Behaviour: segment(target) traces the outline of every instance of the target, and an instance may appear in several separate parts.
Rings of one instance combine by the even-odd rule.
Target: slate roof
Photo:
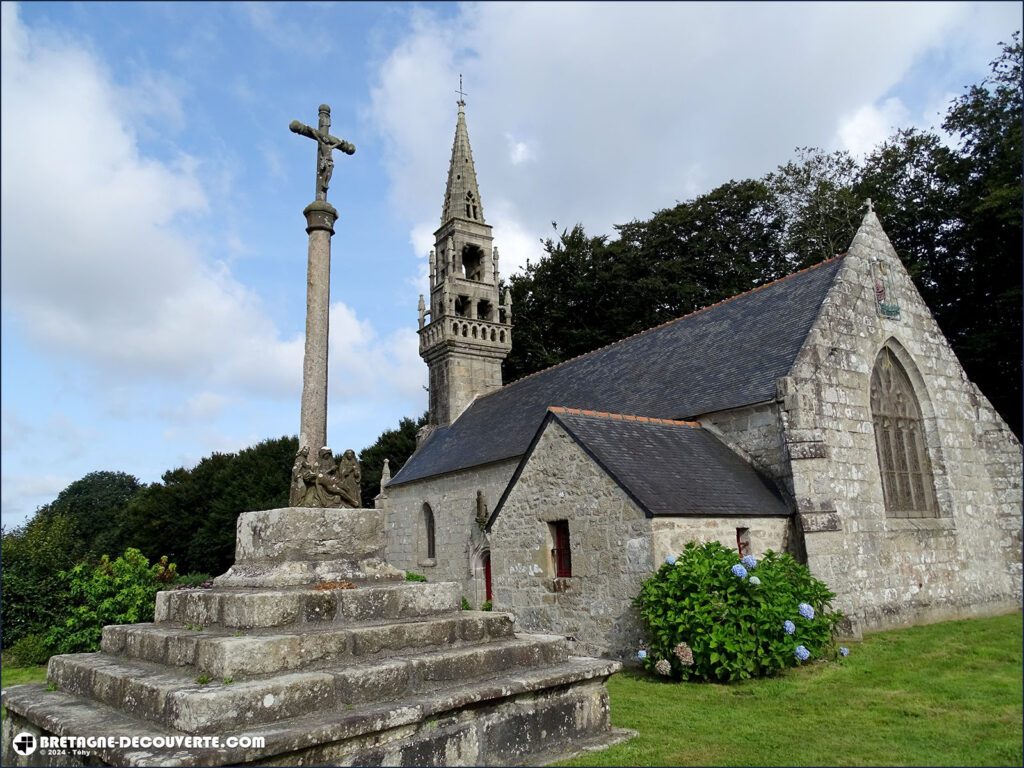
[[[519,380],[475,400],[453,424],[436,430],[391,481],[393,485],[519,456],[526,451],[550,405],[669,419],[682,419],[773,399],[776,379],[787,375],[843,260],[839,257]]]
[[[493,522],[529,460],[533,447],[551,420],[557,422],[649,516],[788,516],[790,512],[775,486],[762,479],[753,468],[716,437],[693,422],[652,419],[553,407],[549,411],[491,517]]]

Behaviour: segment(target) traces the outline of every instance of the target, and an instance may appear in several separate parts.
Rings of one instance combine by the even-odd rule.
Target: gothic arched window
[[[902,366],[887,348],[883,348],[876,360],[870,382],[870,399],[878,462],[881,474],[884,500],[887,516],[902,518],[937,517],[934,484],[922,423],[920,408],[909,378]]]
[[[428,503],[423,503],[423,519],[426,549],[426,558],[433,559],[436,557],[434,515]]]

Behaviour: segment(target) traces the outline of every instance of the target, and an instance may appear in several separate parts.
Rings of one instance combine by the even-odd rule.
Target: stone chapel
[[[458,581],[474,609],[487,600],[515,616],[520,629],[565,635],[580,653],[632,657],[642,634],[632,602],[641,582],[689,541],[717,540],[755,557],[769,549],[792,553],[835,591],[848,633],[1015,610],[1022,602],[1022,445],[961,367],[870,207],[846,254],[503,386],[500,365],[513,344],[510,296],[499,297],[498,251],[486,225],[465,122],[464,103],[460,103],[440,226],[430,258],[430,307],[419,301],[420,352],[429,369],[429,421],[417,450],[376,499],[386,516],[388,561],[437,581]]]

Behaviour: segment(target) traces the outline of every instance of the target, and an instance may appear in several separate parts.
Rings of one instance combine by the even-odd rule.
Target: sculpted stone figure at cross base
[[[341,508],[361,508],[361,471],[354,450],[346,450],[339,465],[328,447],[322,447],[313,463],[308,460],[308,449],[304,446],[298,450],[293,467],[289,504],[296,507]]]

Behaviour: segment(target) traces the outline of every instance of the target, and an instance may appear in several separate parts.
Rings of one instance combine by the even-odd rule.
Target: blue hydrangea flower
[[[849,655],[849,649],[846,647],[840,646],[839,648],[839,652],[841,656],[845,657]]]
[[[798,605],[798,610],[801,616],[808,620],[813,620],[815,616],[814,610],[812,606],[806,603],[802,603]]]
[[[750,555],[747,555],[740,560],[748,569],[753,569],[757,564],[757,559]]]
[[[761,583],[760,579],[756,576],[751,576],[749,580],[749,583],[756,586],[761,584],[759,583]]]
[[[791,635],[794,634],[796,628],[794,623],[790,620],[786,620],[783,625],[784,630],[787,635]]]
[[[807,660],[810,656],[810,652],[802,645],[798,645],[795,650],[795,654],[797,658],[801,661]]]
[[[638,651],[637,656],[638,659],[645,659],[647,656],[647,651],[642,649]]]
[[[673,566],[676,562],[676,558],[672,556],[668,556],[665,561],[668,565]]]
[[[742,564],[736,564],[731,567],[731,572],[737,577],[742,579],[747,577],[747,570]]]

